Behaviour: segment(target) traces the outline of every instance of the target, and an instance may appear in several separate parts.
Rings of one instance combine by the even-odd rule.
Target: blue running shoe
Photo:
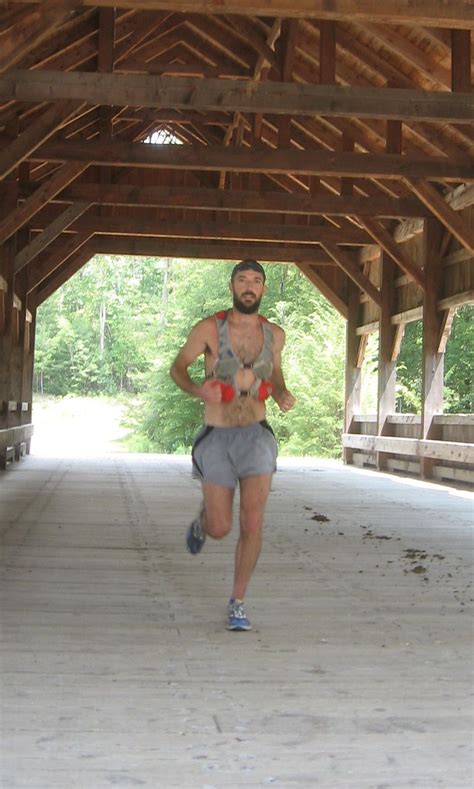
[[[227,629],[231,631],[249,631],[252,627],[250,622],[246,616],[244,610],[243,601],[232,599],[229,601],[228,612],[228,620]]]
[[[203,529],[202,522],[204,511],[204,507],[202,506],[199,513],[189,526],[186,536],[186,543],[188,552],[193,555],[198,554],[201,550],[206,539],[206,535]]]

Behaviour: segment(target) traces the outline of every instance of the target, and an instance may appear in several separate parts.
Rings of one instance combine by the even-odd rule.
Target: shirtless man
[[[276,463],[277,445],[272,429],[265,419],[265,400],[270,394],[283,412],[293,408],[295,400],[286,387],[281,367],[281,355],[286,335],[280,327],[267,321],[258,314],[259,305],[266,290],[264,269],[257,261],[245,260],[234,266],[229,287],[233,296],[233,309],[203,319],[194,326],[171,367],[170,374],[177,385],[187,393],[204,401],[204,425],[195,438],[193,445],[193,475],[202,481],[203,502],[200,512],[187,530],[186,543],[190,553],[199,554],[207,536],[216,539],[224,538],[231,531],[233,502],[236,485],[240,485],[240,533],[236,547],[233,590],[229,601],[227,626],[229,630],[251,630],[251,625],[244,612],[243,600],[261,550],[264,512]],[[203,384],[195,383],[189,376],[188,367],[204,353],[206,378]]]

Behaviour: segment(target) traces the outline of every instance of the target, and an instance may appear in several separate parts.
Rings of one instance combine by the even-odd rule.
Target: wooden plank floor
[[[184,529],[199,504],[199,486],[189,478],[189,458],[116,454],[101,458],[28,458],[0,475],[0,515],[3,537],[1,692],[2,751],[1,788],[31,787],[35,789],[132,787],[217,789],[267,787],[386,789],[409,787],[456,789],[472,786],[470,695],[472,688],[472,494],[451,489],[349,468],[330,462],[281,460],[268,508],[264,550],[247,599],[253,632],[233,635],[224,629],[235,533],[221,543],[208,541],[201,556],[191,558],[184,549]]]

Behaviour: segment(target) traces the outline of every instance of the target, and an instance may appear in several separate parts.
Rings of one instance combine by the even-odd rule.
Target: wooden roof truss
[[[0,243],[3,247],[2,272],[6,282],[24,276],[28,308],[34,309],[97,252],[236,259],[244,257],[295,263],[344,316],[348,316],[349,282],[356,285],[363,311],[360,324],[373,324],[381,304],[381,280],[376,264],[382,251],[394,262],[401,282],[420,295],[426,287],[426,272],[407,242],[434,217],[443,229],[442,259],[458,255],[456,266],[473,266],[474,101],[471,78],[474,7],[469,1],[401,0],[269,1],[169,2],[130,0],[115,8],[111,2],[52,1],[0,3]],[[465,278],[442,296],[465,300],[473,285]],[[160,144],[143,144],[157,135]]]

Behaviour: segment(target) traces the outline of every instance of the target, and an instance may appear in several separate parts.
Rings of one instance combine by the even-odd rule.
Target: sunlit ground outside
[[[33,400],[33,420],[35,431],[32,441],[31,453],[38,456],[70,457],[79,456],[97,456],[117,452],[126,452],[127,449],[123,441],[128,432],[122,423],[126,409],[126,404],[116,398],[75,396],[57,397],[43,396],[36,394]]]

